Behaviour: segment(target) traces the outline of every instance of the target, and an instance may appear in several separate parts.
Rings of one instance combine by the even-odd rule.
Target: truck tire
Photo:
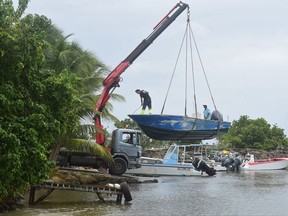
[[[125,202],[128,202],[132,200],[132,196],[130,192],[129,187],[127,183],[128,182],[123,182],[121,183],[120,184],[122,193],[123,193],[125,200]]]
[[[128,167],[126,161],[122,158],[116,158],[115,157],[114,162],[109,168],[109,173],[113,175],[121,175],[125,173]]]

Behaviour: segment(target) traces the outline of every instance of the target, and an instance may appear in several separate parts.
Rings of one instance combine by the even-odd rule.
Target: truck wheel
[[[121,183],[120,184],[122,193],[123,193],[125,200],[125,202],[128,202],[132,200],[132,196],[130,192],[129,187],[127,183],[128,182],[123,182]]]
[[[128,167],[126,161],[122,158],[116,158],[115,157],[114,162],[109,168],[109,173],[113,175],[121,175],[125,173]]]

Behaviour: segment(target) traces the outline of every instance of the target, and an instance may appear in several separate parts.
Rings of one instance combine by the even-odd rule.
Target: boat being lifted
[[[165,140],[169,141],[186,140],[192,141],[197,140],[202,140],[211,139],[226,133],[230,129],[231,122],[213,120],[209,120],[177,115],[156,114],[142,115],[144,114],[134,115],[127,115],[135,121],[148,137],[157,140]]]
[[[192,142],[211,139],[215,138],[228,132],[232,122],[223,121],[223,116],[217,109],[205,71],[200,56],[192,30],[190,23],[189,10],[187,13],[187,22],[185,31],[180,48],[174,69],[172,73],[163,105],[160,114],[132,114],[128,115],[131,119],[135,121],[145,134],[149,137],[156,140],[171,141],[183,141]],[[184,88],[184,115],[179,115],[164,113],[164,109],[172,86],[172,82],[175,76],[177,66],[180,54],[182,50],[186,52],[184,53],[185,59],[185,67],[179,68],[180,73],[178,78],[184,78],[183,86],[175,85],[178,94],[179,88]],[[209,115],[204,117],[198,112],[196,94],[196,81],[200,80],[195,74],[196,66],[193,59],[195,55],[198,56],[202,71],[204,75],[214,107],[214,111],[210,114],[210,110],[208,108],[209,112]],[[188,112],[188,105],[194,104],[195,106],[192,112]],[[142,108],[142,113],[144,113],[145,107],[144,105]],[[193,113],[191,117],[188,116],[188,113]],[[193,91],[190,91],[191,85],[193,86]],[[193,49],[193,47],[196,52],[194,56]],[[187,44],[183,45],[184,40]],[[176,93],[174,92],[173,96],[175,97]],[[186,47],[186,50],[181,48]]]

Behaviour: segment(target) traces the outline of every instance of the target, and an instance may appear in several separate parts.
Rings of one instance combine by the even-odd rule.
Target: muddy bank
[[[142,180],[137,177],[128,175],[116,176],[108,174],[103,171],[101,172],[97,170],[87,169],[79,167],[80,168],[74,169],[56,169],[54,172],[53,176],[48,180],[47,181],[55,183],[63,184],[84,185],[91,185],[104,186],[109,183],[114,184],[119,184],[122,182],[127,182],[128,184],[132,184],[149,183],[153,182],[158,183],[157,179],[143,180]]]
[[[119,176],[115,176],[108,174],[103,170],[99,170],[91,169],[81,167],[69,168],[63,169],[59,168],[55,169],[51,178],[44,181],[44,182],[69,185],[74,185],[78,186],[80,185],[102,187],[106,186],[108,184],[119,184],[126,181],[128,185],[134,184],[151,183],[158,183],[158,180],[156,179],[141,180],[140,178],[134,176],[126,175]],[[23,207],[24,206],[20,203],[24,196],[20,195],[15,198],[7,201],[7,202],[0,206],[0,213],[7,212]],[[27,188],[27,193],[29,193],[29,188]]]

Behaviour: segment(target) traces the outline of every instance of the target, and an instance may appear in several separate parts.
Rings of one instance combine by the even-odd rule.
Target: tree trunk
[[[49,160],[55,160],[56,161],[58,153],[59,155],[60,147],[60,142],[59,144],[58,142],[54,144],[52,148],[51,152],[49,156]]]

